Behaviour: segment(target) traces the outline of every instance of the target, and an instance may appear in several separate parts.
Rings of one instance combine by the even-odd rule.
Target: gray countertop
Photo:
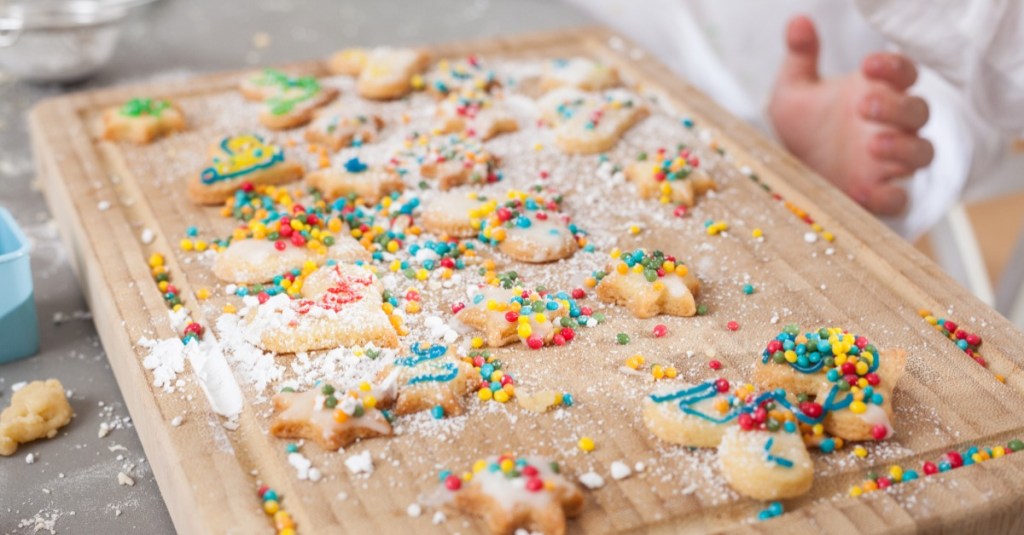
[[[323,57],[341,47],[356,45],[409,44],[438,42],[586,24],[589,19],[565,5],[543,0],[420,0],[413,2],[354,0],[255,0],[247,1],[161,0],[131,15],[110,66],[88,82],[68,87],[26,85],[0,73],[0,205],[9,209],[33,243],[32,260],[41,336],[41,352],[32,358],[0,366],[0,406],[9,405],[13,385],[25,381],[57,377],[70,392],[75,418],[56,438],[23,445],[13,457],[0,459],[0,533],[172,533],[174,529],[135,431],[47,207],[35,183],[25,113],[40,99],[69,91],[218,70]],[[132,486],[119,484],[118,474],[123,472],[135,482]]]

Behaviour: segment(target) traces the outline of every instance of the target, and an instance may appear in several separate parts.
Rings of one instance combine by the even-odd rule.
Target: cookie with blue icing
[[[447,355],[448,349],[442,345],[424,345],[414,343],[407,354],[396,359],[393,364],[380,372],[378,388],[395,394],[386,397],[394,400],[393,411],[398,415],[405,415],[441,407],[444,415],[461,415],[465,410],[465,398],[479,386],[480,375],[477,369],[470,365]]]
[[[211,147],[209,162],[201,171],[190,178],[187,185],[187,194],[190,200],[196,204],[209,205],[221,204],[232,197],[237,189],[247,183],[254,185],[275,185],[290,182],[302,178],[305,169],[299,164],[287,158],[283,148],[267,141],[259,135],[249,133],[224,137]]]

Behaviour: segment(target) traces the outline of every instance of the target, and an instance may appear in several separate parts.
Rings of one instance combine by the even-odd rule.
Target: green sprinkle
[[[618,333],[616,336],[616,342],[620,345],[626,345],[630,343],[630,338],[628,334],[624,333]]]

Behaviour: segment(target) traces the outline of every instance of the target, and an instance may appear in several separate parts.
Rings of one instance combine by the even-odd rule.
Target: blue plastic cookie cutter
[[[38,351],[39,343],[38,325],[30,264],[29,243],[8,210],[0,206],[0,363],[8,362],[33,355]]]

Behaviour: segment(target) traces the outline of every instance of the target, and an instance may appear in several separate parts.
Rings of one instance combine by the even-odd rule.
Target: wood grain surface
[[[216,284],[207,267],[178,253],[177,241],[189,224],[227,234],[232,226],[213,209],[196,208],[186,200],[180,170],[200,168],[211,133],[235,119],[219,116],[217,105],[234,93],[240,73],[224,73],[157,85],[111,88],[56,98],[40,104],[29,115],[35,154],[49,203],[93,311],[99,333],[179,533],[260,533],[273,529],[254,494],[259,480],[280,491],[301,532],[478,532],[484,526],[450,511],[444,524],[407,516],[406,507],[436,487],[438,467],[467,468],[476,457],[515,448],[564,458],[571,473],[601,472],[608,484],[588,493],[585,513],[569,525],[571,532],[699,533],[713,531],[831,533],[931,532],[1016,533],[1024,532],[1024,455],[1012,455],[855,499],[845,494],[871,470],[886,471],[891,463],[915,468],[951,449],[969,445],[994,446],[1024,434],[1024,377],[1019,370],[1024,334],[941,272],[940,268],[779,147],[625,41],[598,27],[435,47],[437,57],[474,52],[495,58],[597,57],[617,66],[628,81],[655,92],[678,113],[709,129],[730,159],[717,165],[724,192],[699,204],[694,217],[730,221],[730,236],[711,238],[701,232],[700,220],[684,223],[692,234],[658,226],[658,217],[645,221],[644,245],[722,260],[710,278],[736,284],[706,283],[707,317],[665,320],[673,340],[655,341],[644,337],[656,320],[636,320],[611,311],[609,323],[584,334],[587,339],[537,358],[517,347],[500,352],[509,369],[529,384],[573,392],[579,401],[564,421],[507,408],[474,410],[458,429],[414,430],[389,439],[363,441],[342,454],[325,454],[308,445],[303,450],[328,477],[316,484],[298,481],[285,461],[284,442],[266,434],[268,406],[248,399],[235,430],[227,430],[210,410],[198,382],[187,381],[171,395],[153,387],[138,339],[174,337],[163,300],[152,282],[146,260],[154,252],[163,253],[185,304],[210,327],[227,296],[200,303],[194,292]],[[894,444],[878,445],[866,460],[855,459],[848,448],[830,456],[816,454],[817,478],[809,495],[786,502],[787,514],[767,522],[752,522],[764,504],[738,497],[713,480],[713,454],[665,446],[647,432],[639,417],[639,401],[651,385],[623,377],[615,370],[624,358],[638,351],[661,356],[695,378],[708,378],[707,359],[714,355],[736,381],[746,378],[764,343],[788,322],[808,328],[836,324],[866,335],[878,344],[907,348],[911,359],[895,395],[897,437]],[[173,98],[190,109],[190,132],[139,149],[99,141],[95,126],[98,111],[138,95]],[[983,350],[989,369],[977,365],[917,315],[921,307],[949,316],[985,339]],[[801,208],[836,237],[834,243],[804,241],[810,227],[737,170],[748,165],[772,191]],[[345,455],[365,450],[379,460],[372,478],[352,477],[341,463]],[[610,462],[644,462],[648,469],[620,482],[608,476]],[[581,433],[593,436],[599,448],[585,455],[573,446]],[[614,345],[617,331],[644,339],[628,350]],[[758,285],[758,293],[745,298],[739,290],[742,272]],[[325,74],[318,63],[288,66],[298,72]],[[765,232],[763,244],[748,238],[755,226]],[[732,334],[724,327],[728,320],[739,320],[742,330]],[[151,244],[138,239],[144,228],[155,232]],[[176,428],[169,421],[184,413],[184,423]],[[243,385],[248,398],[263,394]],[[570,373],[585,359],[584,373]]]

